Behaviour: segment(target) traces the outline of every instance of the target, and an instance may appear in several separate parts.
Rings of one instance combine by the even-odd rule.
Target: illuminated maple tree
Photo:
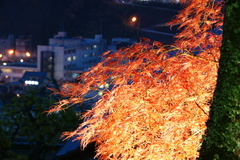
[[[176,37],[176,42],[172,45],[164,45],[159,42],[144,39],[128,48],[122,48],[115,52],[107,52],[103,54],[104,60],[88,71],[78,77],[78,83],[67,83],[62,85],[61,90],[53,90],[55,94],[59,94],[64,98],[55,105],[50,108],[49,112],[57,112],[66,109],[72,105],[81,103],[87,100],[90,95],[96,95],[91,98],[98,98],[93,108],[82,115],[85,120],[75,131],[62,134],[67,138],[74,137],[81,142],[81,146],[85,147],[92,142],[96,142],[97,146],[97,158],[102,159],[141,160],[196,159],[199,155],[198,151],[202,143],[202,138],[206,129],[206,122],[209,118],[209,110],[216,84],[221,42],[221,30],[223,15],[221,12],[222,2],[216,2],[212,0],[190,0],[182,2],[186,6],[168,25],[179,25],[180,32]]]

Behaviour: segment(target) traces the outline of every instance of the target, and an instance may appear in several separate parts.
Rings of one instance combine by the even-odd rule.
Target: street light
[[[26,52],[26,56],[29,57],[32,55],[28,52]]]
[[[131,19],[131,21],[134,27],[135,26],[137,29],[137,36],[139,36],[140,28],[140,18],[135,16],[134,15]]]
[[[131,21],[134,22],[136,22],[137,21],[137,17],[133,16],[135,17],[132,17]]]
[[[14,53],[14,49],[13,51],[12,49],[8,51],[9,55],[12,55]]]
[[[32,55],[28,52],[25,53],[27,54],[25,54],[27,58],[27,62],[29,59],[29,57]]]
[[[9,58],[7,59],[14,60],[14,56],[13,58],[14,54],[14,50],[13,49],[9,49],[11,50],[8,50],[8,55],[9,53],[8,57]]]

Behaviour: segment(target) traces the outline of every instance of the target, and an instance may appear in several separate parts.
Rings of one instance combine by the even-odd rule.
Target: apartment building
[[[5,37],[4,36],[0,38],[0,61],[2,61],[11,60],[9,59],[13,57],[10,56],[12,56],[11,54],[13,53],[14,43],[14,36],[12,35],[7,35],[9,36]]]
[[[18,62],[21,60],[28,60],[30,57],[32,53],[31,38],[31,36],[18,36],[17,38],[12,35],[8,35],[8,37],[1,37],[0,40],[0,61],[7,61]]]
[[[106,40],[102,39],[102,35],[97,35],[93,38],[74,37],[72,38],[67,37],[67,32],[59,32],[54,37],[49,39],[49,45],[37,45],[37,62],[38,70],[42,72],[48,72],[52,78],[58,81],[61,80],[65,81],[66,80],[71,80],[76,78],[80,74],[99,62],[101,60],[99,55],[106,50]]]
[[[15,61],[19,61],[19,60],[23,59],[27,60],[30,55],[32,51],[31,43],[32,39],[31,36],[21,36],[15,39],[14,57]]]

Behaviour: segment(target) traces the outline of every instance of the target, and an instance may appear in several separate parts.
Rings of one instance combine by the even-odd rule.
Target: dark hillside
[[[127,25],[129,18],[133,15],[141,16],[141,27],[148,27],[156,23],[163,23],[169,21],[171,17],[177,13],[176,11],[169,11],[144,7],[132,5],[133,6],[125,5],[118,5],[110,3],[106,3],[100,0],[0,0],[0,35],[6,35],[10,34],[19,35],[33,35],[33,45],[41,44],[45,44],[48,42],[48,38],[51,37],[61,29],[67,31],[69,36],[75,36],[92,37],[96,34],[102,33],[106,39],[118,36],[125,37],[137,36]]]

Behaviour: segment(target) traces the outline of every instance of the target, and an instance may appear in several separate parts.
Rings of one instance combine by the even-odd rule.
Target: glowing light
[[[14,53],[14,49],[13,51],[12,49],[7,52],[11,55]]]
[[[132,17],[131,21],[134,22],[136,22],[137,21],[137,17],[133,16],[135,17]]]
[[[26,56],[29,57],[32,55],[28,52],[26,52]]]
[[[2,56],[4,55],[0,54],[0,58],[4,57]]]
[[[27,85],[38,85],[40,83],[37,81],[27,80],[26,79],[24,83]]]
[[[20,59],[20,62],[24,62],[24,60],[22,59]]]

